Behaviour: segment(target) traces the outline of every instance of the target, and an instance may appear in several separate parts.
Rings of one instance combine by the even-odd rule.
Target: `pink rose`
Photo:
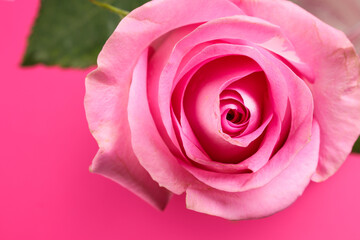
[[[119,25],[105,45],[98,59],[98,68],[87,76],[85,106],[91,131],[98,143],[99,150],[91,166],[92,171],[103,175],[121,184],[158,208],[163,209],[172,193],[179,194],[186,192],[186,204],[189,209],[229,219],[243,219],[264,217],[286,208],[300,196],[310,181],[323,181],[336,172],[346,158],[360,132],[360,63],[352,45],[343,33],[329,26],[291,2],[279,0],[154,0],[131,12]]]

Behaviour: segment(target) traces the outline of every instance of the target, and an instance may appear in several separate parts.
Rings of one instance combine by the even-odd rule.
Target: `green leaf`
[[[360,137],[359,137],[353,147],[352,152],[360,153]]]
[[[118,15],[112,13],[105,9],[95,5],[88,0],[42,0],[40,11],[32,29],[32,33],[28,40],[28,46],[22,62],[22,66],[29,66],[37,64],[56,65],[63,67],[85,68],[96,64],[97,57],[102,47],[121,19]],[[148,1],[149,0],[102,0],[100,1],[125,10],[130,11]]]

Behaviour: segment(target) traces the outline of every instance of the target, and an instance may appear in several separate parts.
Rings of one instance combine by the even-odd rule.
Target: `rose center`
[[[242,120],[243,116],[243,114],[239,112],[235,109],[229,109],[227,113],[226,118],[227,120],[232,122],[233,123],[238,123]]]
[[[233,137],[238,136],[245,131],[249,123],[250,116],[250,112],[248,108],[244,105],[244,101],[239,93],[235,91],[231,90],[224,90],[220,97],[220,109],[222,117],[221,123],[223,132]]]

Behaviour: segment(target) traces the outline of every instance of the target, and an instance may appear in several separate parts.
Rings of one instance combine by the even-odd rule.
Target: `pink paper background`
[[[49,68],[41,66],[30,68],[20,68],[19,63],[25,47],[31,24],[37,12],[39,0],[22,0],[8,1],[0,0],[0,59],[1,73],[0,100],[0,239],[54,240],[59,239],[126,239],[205,239],[256,239],[339,239],[356,240],[360,239],[360,157],[351,156],[337,174],[324,183],[310,185],[303,195],[289,208],[268,218],[257,220],[233,222],[193,212],[185,209],[184,196],[174,196],[164,213],[157,211],[120,186],[102,177],[89,173],[88,168],[97,149],[96,144],[88,130],[83,107],[84,78],[89,70],[63,70],[55,67]]]

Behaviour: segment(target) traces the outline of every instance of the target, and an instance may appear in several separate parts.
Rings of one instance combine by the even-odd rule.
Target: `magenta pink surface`
[[[19,64],[26,45],[26,39],[39,6],[39,0],[15,1],[0,0],[0,57],[1,72],[0,105],[1,112],[0,125],[0,240],[17,239],[41,240],[72,239],[125,239],[202,239],[207,240],[218,239],[337,239],[356,240],[360,239],[359,217],[360,213],[360,173],[360,156],[351,156],[339,171],[327,181],[319,184],[312,183],[301,197],[289,208],[268,218],[257,220],[233,222],[186,210],[183,196],[174,196],[165,212],[159,212],[120,186],[102,177],[89,173],[88,168],[97,149],[96,144],[88,130],[83,107],[84,79],[89,70],[64,70],[40,66],[31,68],[20,68]]]

